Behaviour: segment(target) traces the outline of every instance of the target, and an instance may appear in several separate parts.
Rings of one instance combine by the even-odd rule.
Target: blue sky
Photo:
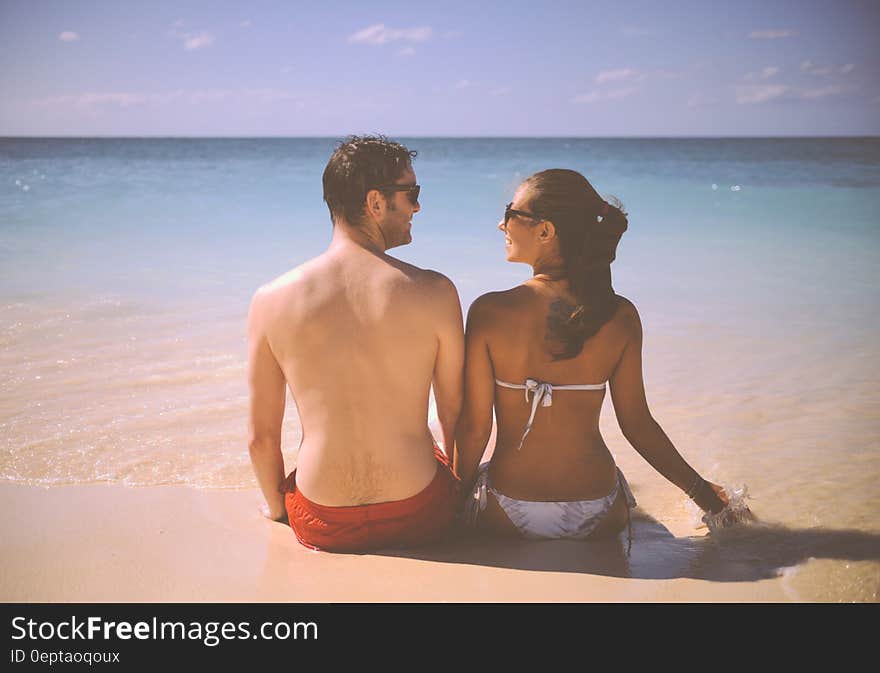
[[[537,2],[271,2],[180,2],[0,0],[0,135],[199,136],[336,136],[354,132],[378,131],[397,136],[621,136],[879,135],[880,127],[880,1],[721,2]]]

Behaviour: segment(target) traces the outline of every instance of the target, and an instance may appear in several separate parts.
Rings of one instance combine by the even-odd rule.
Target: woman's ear
[[[541,230],[540,231],[539,236],[542,241],[549,241],[553,240],[556,236],[555,225],[550,220],[545,220],[540,223]]]

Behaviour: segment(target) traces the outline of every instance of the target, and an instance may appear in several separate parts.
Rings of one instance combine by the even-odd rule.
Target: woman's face
[[[505,248],[507,261],[532,264],[537,258],[539,252],[538,243],[538,229],[537,225],[542,219],[529,216],[530,212],[528,205],[528,190],[522,185],[514,195],[513,200],[506,209],[504,218],[499,222],[498,227],[505,235]]]

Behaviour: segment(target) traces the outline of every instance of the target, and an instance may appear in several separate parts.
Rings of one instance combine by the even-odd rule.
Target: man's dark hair
[[[417,153],[381,135],[350,136],[340,143],[328,162],[323,174],[323,197],[330,211],[331,218],[334,222],[340,217],[350,224],[359,225],[362,220],[367,192],[380,186],[392,184],[409,168]]]

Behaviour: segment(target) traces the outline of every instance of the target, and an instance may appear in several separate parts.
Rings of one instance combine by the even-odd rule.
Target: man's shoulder
[[[408,282],[427,292],[445,295],[453,293],[457,296],[457,291],[452,281],[445,275],[437,271],[430,269],[425,269],[389,256],[388,259],[390,264],[406,278]]]
[[[255,319],[270,320],[280,312],[289,310],[291,306],[299,304],[298,299],[309,295],[309,288],[314,286],[314,280],[318,274],[312,259],[282,274],[260,286],[253,295],[250,308],[250,315]]]
[[[257,295],[266,296],[276,295],[284,292],[308,282],[319,273],[321,263],[320,258],[313,258],[285,272],[261,286],[257,291]]]
[[[420,269],[422,276],[422,282],[433,291],[443,294],[455,293],[457,297],[457,291],[453,282],[445,275],[437,271],[429,269]]]

